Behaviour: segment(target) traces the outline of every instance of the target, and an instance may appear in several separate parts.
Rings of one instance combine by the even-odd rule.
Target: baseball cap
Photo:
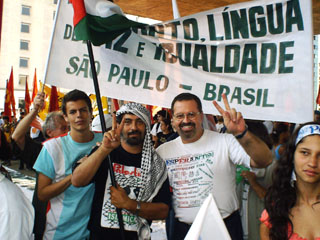
[[[92,124],[92,131],[102,132],[102,129],[100,121],[100,116],[98,115],[93,119]],[[112,126],[112,116],[109,114],[104,114],[105,121],[106,125],[106,129],[111,128]]]

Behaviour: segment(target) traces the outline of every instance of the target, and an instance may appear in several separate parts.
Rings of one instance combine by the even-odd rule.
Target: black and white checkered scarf
[[[154,197],[156,196],[167,177],[167,172],[165,163],[156,152],[154,148],[152,143],[150,131],[151,127],[150,117],[150,113],[143,105],[136,103],[127,103],[118,110],[116,114],[117,117],[124,114],[129,113],[133,114],[141,119],[145,124],[146,128],[146,132],[144,140],[142,152],[141,167],[141,176],[140,191],[138,196],[136,200],[144,202],[151,202]],[[150,231],[149,226],[146,220],[138,216],[139,227],[138,231],[139,239],[150,239]]]

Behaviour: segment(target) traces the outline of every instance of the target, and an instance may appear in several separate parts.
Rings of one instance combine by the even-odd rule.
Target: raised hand
[[[216,108],[223,117],[224,121],[224,125],[225,125],[229,133],[234,134],[232,135],[236,136],[244,132],[246,128],[246,125],[242,115],[241,112],[237,112],[236,109],[230,107],[229,103],[225,94],[222,94],[223,101],[226,109],[225,111],[216,101],[213,101],[213,103]]]
[[[117,124],[116,119],[116,115],[114,114],[113,113],[112,129],[104,134],[104,137],[102,143],[102,147],[109,151],[111,150],[111,151],[116,148],[120,145],[120,135],[124,125],[124,120],[121,121],[120,125]]]
[[[35,110],[39,111],[43,109],[44,108],[45,100],[45,93],[43,92],[38,92],[35,98],[34,99],[33,105]]]

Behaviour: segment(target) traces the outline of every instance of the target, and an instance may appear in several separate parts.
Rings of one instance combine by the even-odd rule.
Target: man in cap
[[[165,163],[153,149],[150,133],[150,114],[148,110],[140,104],[134,103],[129,103],[122,106],[116,114],[117,118],[113,117],[113,129],[105,134],[101,146],[75,169],[72,178],[72,184],[76,186],[85,186],[91,182],[95,183],[95,193],[89,225],[89,229],[91,233],[90,239],[105,239],[106,236],[111,239],[120,239],[120,232],[116,214],[116,207],[122,210],[126,239],[150,239],[150,220],[165,219],[168,213],[171,198],[169,188]],[[109,155],[112,161],[117,184],[117,188],[112,186],[106,157]]]
[[[100,119],[100,115],[97,115],[93,120],[91,125],[92,129],[92,131],[97,132],[102,132],[102,128]],[[112,126],[112,116],[109,114],[104,114],[105,123],[106,127],[106,131],[107,131],[111,130]]]

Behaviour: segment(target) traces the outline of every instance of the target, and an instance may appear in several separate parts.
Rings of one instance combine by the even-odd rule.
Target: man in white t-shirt
[[[215,101],[214,104],[224,119],[224,124],[230,134],[223,134],[203,129],[202,125],[203,117],[202,107],[200,99],[195,95],[188,93],[182,93],[175,97],[171,105],[173,117],[172,124],[177,131],[180,137],[174,140],[160,146],[157,151],[166,162],[170,184],[173,190],[173,206],[175,213],[175,217],[173,239],[177,240],[184,239],[201,205],[210,192],[212,193],[227,228],[232,239],[243,239],[242,229],[240,216],[238,210],[238,202],[236,194],[236,184],[235,177],[236,171],[235,166],[239,164],[249,167],[265,167],[271,163],[272,159],[272,155],[266,144],[247,130],[247,127],[241,113],[230,107],[225,95],[223,95],[223,100],[227,110],[223,110]]]
[[[33,239],[32,234],[34,219],[34,210],[30,202],[18,186],[17,186],[4,176],[0,169],[0,197],[1,201],[0,214],[0,239],[4,239],[17,240],[24,239],[26,240]],[[1,163],[0,166],[1,169]]]

